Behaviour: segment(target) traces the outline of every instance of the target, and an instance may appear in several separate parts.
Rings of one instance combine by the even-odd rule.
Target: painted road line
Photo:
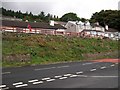
[[[12,72],[4,72],[1,74],[10,74]]]
[[[89,71],[96,71],[96,69],[92,69]]]
[[[107,67],[103,66],[105,67],[101,67],[100,69],[105,69]]]
[[[0,85],[0,88],[2,88],[6,87],[6,85]]]
[[[48,82],[54,81],[56,79],[48,79],[50,80],[45,80]]]
[[[66,77],[67,76],[71,76],[73,74],[65,74],[64,76]]]
[[[82,71],[78,72],[75,73],[77,74],[82,74],[84,72]]]
[[[89,77],[86,75],[78,75],[78,77]]]
[[[55,78],[59,78],[63,76],[54,76]]]
[[[52,67],[48,68],[44,68],[34,69],[36,71],[40,70],[44,70],[56,68],[57,67]]]
[[[93,63],[83,63],[85,64],[81,64],[84,65],[88,65]]]
[[[91,77],[96,77],[99,78],[97,77],[104,78],[115,78],[119,76],[88,76]]]
[[[42,78],[42,80],[46,80],[51,79],[49,77],[47,78]]]
[[[70,66],[59,66],[56,68],[65,68]]]
[[[116,65],[113,64],[109,66],[111,66],[112,67]]]
[[[87,65],[92,64],[99,63],[101,62],[92,62],[90,63],[84,63],[81,65]]]
[[[35,79],[34,80],[30,80],[27,82],[37,82],[39,80]]]
[[[15,86],[16,88],[21,87],[28,86],[28,84],[21,84],[23,85],[19,85]]]
[[[13,83],[13,85],[16,85],[23,84],[23,82],[19,82],[17,83]]]
[[[58,79],[61,79],[59,80],[67,79],[67,77],[62,77]]]
[[[43,82],[44,81],[40,81],[32,83],[35,85],[36,84],[42,84]]]
[[[10,88],[8,87],[4,88],[0,89],[2,90],[6,90]]]
[[[79,75],[72,75],[69,77],[77,77]]]

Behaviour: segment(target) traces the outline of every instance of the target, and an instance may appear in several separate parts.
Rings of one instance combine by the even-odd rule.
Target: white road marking
[[[89,77],[86,75],[77,75],[80,77]]]
[[[67,79],[67,77],[60,77],[62,78],[58,78],[62,80],[63,79]]]
[[[67,76],[71,76],[73,74],[65,74],[64,76],[66,77]]]
[[[70,66],[59,66],[56,68],[63,68],[68,67]]]
[[[10,74],[12,72],[4,72],[1,74]]]
[[[77,77],[79,75],[72,75],[69,77]]]
[[[105,69],[107,67],[103,66],[105,67],[101,67],[101,69]]]
[[[23,84],[23,82],[19,82],[17,83],[13,83],[13,85]]]
[[[108,77],[109,78],[117,77],[119,76],[88,76],[91,77],[96,77],[99,78],[97,77],[106,78]]]
[[[99,63],[101,62],[93,62],[89,63],[85,63],[81,65],[87,65],[92,64]]]
[[[48,68],[44,68],[34,69],[36,71],[40,70],[44,70],[56,68],[57,67],[52,67]]]
[[[89,71],[96,71],[96,69],[92,69]]]
[[[81,64],[84,65],[93,64],[91,63],[83,63],[85,64]]]
[[[75,73],[77,74],[82,74],[84,72],[82,71],[78,72]]]
[[[15,86],[16,88],[21,87],[28,86],[28,84],[21,84],[23,85],[19,85]]]
[[[10,88],[8,87],[4,88],[0,89],[1,90],[5,90]]]
[[[116,65],[112,64],[111,67],[115,66]]]
[[[30,80],[27,82],[37,82],[39,80],[35,79],[34,80]]]
[[[44,82],[42,81],[37,81],[39,82],[35,82],[32,84],[40,84]]]
[[[54,76],[55,78],[59,78],[63,76]]]
[[[42,80],[46,80],[51,79],[49,77],[47,78],[42,78]]]
[[[56,80],[54,79],[48,79],[50,80],[45,80],[49,82]]]
[[[0,85],[0,88],[6,87],[6,85]]]
[[[114,63],[117,64],[119,63]]]

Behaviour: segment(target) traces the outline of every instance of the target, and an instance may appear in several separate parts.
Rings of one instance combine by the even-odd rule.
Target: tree
[[[78,18],[76,13],[67,13],[63,15],[60,19],[60,20],[65,22],[70,21],[79,21],[80,20],[79,16]]]
[[[100,25],[105,26],[107,24],[110,28],[114,28],[119,30],[120,28],[120,10],[102,10],[99,12],[97,12],[93,14],[90,20],[91,23],[99,22]]]

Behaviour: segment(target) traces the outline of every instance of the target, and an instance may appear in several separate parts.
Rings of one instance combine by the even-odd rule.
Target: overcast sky
[[[80,17],[87,18],[89,19],[93,13],[98,12],[104,9],[105,10],[110,10],[108,9],[117,10],[118,8],[118,3],[120,0],[1,0],[2,2],[2,6],[7,9],[10,9],[16,11],[21,10],[22,12],[26,12],[26,11],[30,12],[30,11],[34,14],[38,14],[42,11],[45,11],[43,12],[48,13],[59,16],[60,17],[66,13],[73,12],[77,14],[79,18]]]

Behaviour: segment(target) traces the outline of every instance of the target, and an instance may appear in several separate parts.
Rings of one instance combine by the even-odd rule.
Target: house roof
[[[67,23],[67,22],[55,21],[55,24],[66,25]]]
[[[27,28],[28,24],[32,27],[30,28],[37,28],[50,29],[66,29],[66,28],[58,24],[53,25],[55,26],[51,26],[47,23],[43,22],[31,22],[17,21],[3,20],[2,21],[2,26],[15,27],[23,28]]]
[[[106,32],[120,32],[119,30],[111,28],[107,28],[109,29],[104,31]]]

